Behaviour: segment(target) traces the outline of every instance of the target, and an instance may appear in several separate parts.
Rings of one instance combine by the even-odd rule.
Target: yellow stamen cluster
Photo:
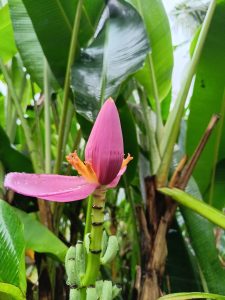
[[[90,162],[82,162],[75,151],[74,153],[71,153],[67,156],[66,157],[67,161],[77,170],[78,174],[84,177],[88,182],[93,183],[98,183],[98,180],[96,175],[94,171]]]
[[[133,160],[133,158],[128,152],[127,158],[123,159],[123,160],[122,164],[121,169],[125,167],[125,165],[126,167],[128,163],[132,160]]]

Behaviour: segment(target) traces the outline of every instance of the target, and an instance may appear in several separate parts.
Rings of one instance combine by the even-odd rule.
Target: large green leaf
[[[2,127],[0,125],[0,159],[2,162],[6,171],[9,172],[32,172],[33,168],[31,162],[28,157],[27,157],[21,153],[11,146],[8,137]]]
[[[225,77],[220,75],[224,73],[225,65],[225,37],[224,33],[225,23],[225,0],[218,0],[217,5],[207,37],[197,71],[193,93],[190,103],[190,112],[187,124],[187,133],[186,148],[188,155],[192,154],[213,113],[219,113],[222,117],[217,129],[215,130],[199,160],[194,172],[194,176],[199,186],[201,192],[205,200],[211,200],[205,195],[208,191],[210,184],[213,179],[213,172],[218,158],[221,159],[225,157],[224,147],[225,143],[225,136],[222,132],[225,112],[225,98],[224,94],[225,88]],[[221,150],[218,149],[221,142]]]
[[[110,96],[116,96],[121,83],[142,66],[147,53],[149,49],[146,32],[141,18],[135,9],[129,4],[123,1],[109,1],[99,25],[102,26],[98,31],[98,33],[92,44],[87,48],[82,51],[77,61],[72,69],[72,85],[75,92],[76,104],[77,110],[87,118],[94,120],[104,100]]]
[[[183,208],[182,211],[188,231],[190,238],[191,243],[194,250],[196,254],[197,258],[205,283],[207,289],[211,292],[225,294],[225,273],[222,267],[218,257],[218,252],[216,248],[216,243],[214,235],[213,226],[205,219],[193,212],[186,208]]]
[[[218,250],[216,246],[216,241],[214,232],[215,228],[214,224],[213,224],[206,219],[194,212],[190,209],[183,206],[181,206],[180,209],[185,221],[185,225],[189,239],[184,241],[189,244],[189,241],[193,249],[197,259],[200,270],[202,274],[204,290],[212,293],[225,294],[225,271],[221,264],[218,254]],[[185,190],[189,194],[198,199],[202,199],[199,189],[193,177],[191,177]],[[175,167],[180,160],[183,155],[177,151],[174,156],[174,165]]]
[[[63,82],[66,69],[70,44],[75,12],[77,6],[78,0],[55,0],[51,1],[41,0],[37,1],[23,0],[25,6],[30,17],[39,41],[52,71],[61,84]],[[101,12],[103,5],[103,1],[98,0],[92,1],[88,0],[84,0],[83,9],[80,26],[79,39],[80,44],[83,45],[87,42],[94,32],[95,26]]]
[[[0,58],[5,62],[12,58],[12,57],[17,51],[15,43],[13,34],[13,30],[11,20],[10,18],[8,5],[6,5],[0,9],[0,21],[1,19],[0,26]]]
[[[18,209],[15,209],[16,214],[17,214],[24,226],[24,234],[26,245],[26,249],[31,249],[37,252],[50,254],[56,257],[63,262],[65,258],[65,255],[67,251],[67,246],[61,241],[50,231],[37,220],[35,218],[32,214],[28,214]]]
[[[43,52],[39,43],[31,21],[23,4],[22,0],[10,0],[8,1],[13,25],[15,38],[17,47],[22,58],[24,65],[34,81],[36,81],[41,87],[43,84],[44,56]]]
[[[186,226],[190,237],[190,241],[195,252],[204,280],[206,286],[206,290],[212,293],[225,294],[225,271],[220,262],[218,255],[218,251],[216,247],[216,242],[214,232],[214,225],[206,219],[195,213],[189,209],[183,207],[181,210],[182,214],[184,217]],[[199,190],[195,181],[191,178],[186,189],[187,192],[196,198],[201,199],[201,196]]]
[[[160,100],[164,99],[169,92],[171,85],[171,81],[173,65],[173,52],[172,41],[169,23],[167,15],[161,0],[128,0],[139,12],[142,16],[145,24],[149,40],[151,44],[152,52],[152,57],[154,69],[158,90]],[[153,97],[153,85],[151,77],[151,72],[149,63],[149,59],[147,56],[146,62],[144,68],[140,70],[137,74],[137,78],[139,82],[143,85],[147,92],[149,96]]]
[[[15,286],[20,289],[21,293],[25,296],[26,288],[25,263],[25,243],[24,239],[23,226],[21,222],[12,208],[4,201],[0,199],[0,282],[10,284]]]
[[[14,32],[17,47],[22,58],[24,65],[34,81],[36,81],[41,87],[43,84],[43,75],[44,59],[44,55],[36,35],[31,21],[23,4],[21,0],[8,0],[10,11]]]

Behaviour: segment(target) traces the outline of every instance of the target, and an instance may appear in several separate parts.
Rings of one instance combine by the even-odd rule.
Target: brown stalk
[[[196,166],[197,162],[203,151],[207,143],[210,136],[211,136],[212,132],[216,125],[219,120],[220,116],[216,114],[214,115],[213,115],[201,139],[198,145],[191,158],[184,169],[184,170],[176,186],[177,187],[181,189],[184,189],[186,186],[193,172],[194,167]]]
[[[164,271],[167,254],[167,249],[166,236],[167,232],[176,210],[177,204],[169,197],[164,196],[158,193],[155,184],[155,178],[150,177],[145,180],[147,200],[146,201],[146,215],[143,210],[141,221],[139,220],[142,235],[146,241],[150,240],[151,242],[149,249],[146,244],[145,249],[148,248],[149,252],[143,261],[145,263],[142,267],[142,288],[140,292],[139,300],[155,300],[161,296],[161,282]],[[175,186],[184,190],[201,155],[209,139],[209,138],[219,119],[219,115],[213,115],[196,149],[187,164],[187,156],[184,156],[179,163],[174,172],[168,185],[171,188]]]
[[[187,158],[187,156],[183,157],[179,163],[170,181],[169,186],[170,188],[175,187],[184,190],[187,184],[200,157],[212,133],[212,132],[216,125],[219,119],[219,115],[213,115],[206,129],[201,138],[199,143],[196,148],[192,156],[186,165],[185,165]],[[165,219],[167,220],[168,224],[171,222],[177,207],[177,203],[173,201],[170,197],[166,197],[167,200],[171,202],[171,205],[169,206],[165,215]]]
[[[51,212],[49,202],[48,204],[45,200],[39,199],[38,200],[38,206],[40,213],[40,220],[42,224],[46,226],[49,230],[53,231],[53,225],[52,214]]]

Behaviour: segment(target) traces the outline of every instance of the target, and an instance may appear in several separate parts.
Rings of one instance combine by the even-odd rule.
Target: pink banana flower
[[[122,174],[126,171],[126,166],[133,158],[128,154],[127,158],[123,159],[124,155],[123,138],[118,112],[115,103],[110,97],[102,107],[98,115],[88,140],[85,151],[85,163],[81,161],[76,152],[70,154],[66,157],[68,162],[75,168],[80,176],[68,176],[48,174],[11,173],[7,174],[4,183],[5,187],[10,189],[20,194],[39,198],[51,201],[62,202],[66,202],[84,199],[95,191],[98,187],[103,186],[110,188],[115,187],[118,183]]]

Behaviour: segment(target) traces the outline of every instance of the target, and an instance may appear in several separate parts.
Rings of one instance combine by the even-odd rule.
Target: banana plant
[[[225,239],[224,234],[225,224],[224,209],[225,205],[224,146],[225,82],[223,74],[225,67],[225,0],[211,0],[207,5],[207,13],[203,16],[196,5],[193,10],[199,25],[189,47],[189,64],[182,67],[182,83],[178,93],[174,96],[175,80],[173,74],[176,63],[176,52],[179,46],[173,45],[170,18],[162,0],[118,0],[98,1],[83,0],[47,1],[10,0],[0,6],[0,39],[0,117],[0,195],[1,199],[0,246],[0,299],[124,299],[188,299],[197,298],[223,299],[225,292]]]

